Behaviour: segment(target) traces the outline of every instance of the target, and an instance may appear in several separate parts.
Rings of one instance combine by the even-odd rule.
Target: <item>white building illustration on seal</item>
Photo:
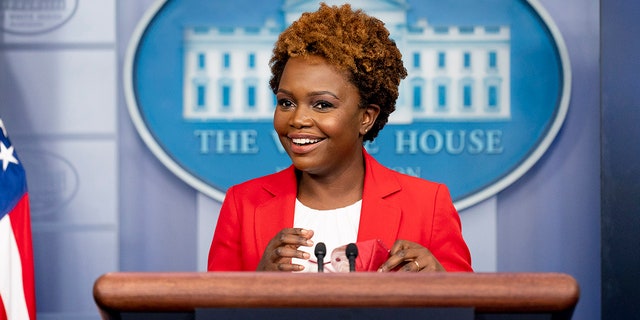
[[[431,26],[425,17],[410,25],[407,19],[407,11],[409,7],[405,0],[351,0],[352,7],[361,9],[385,22],[402,54],[409,75],[401,84],[397,109],[390,117],[390,124],[406,124],[419,121],[510,121],[510,28],[506,26]],[[186,28],[184,32],[184,49],[183,116],[185,120],[214,121],[271,121],[276,103],[275,98],[268,85],[270,74],[268,63],[273,45],[284,26],[278,25],[275,21],[267,20],[262,27],[225,27],[203,26]],[[317,10],[318,1],[308,0],[286,0],[282,8],[286,26],[296,20],[303,12]],[[339,5],[338,1],[324,1],[330,5]]]

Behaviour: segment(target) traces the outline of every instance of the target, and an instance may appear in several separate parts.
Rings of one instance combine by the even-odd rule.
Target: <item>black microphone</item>
[[[354,272],[356,268],[355,264],[355,260],[358,255],[358,250],[357,246],[353,243],[351,243],[347,245],[346,250],[346,255],[349,261],[349,266],[350,272]]]
[[[319,273],[323,272],[323,268],[324,264],[323,260],[326,254],[326,246],[323,242],[319,242],[315,247],[314,253],[317,258],[318,267],[318,271]]]

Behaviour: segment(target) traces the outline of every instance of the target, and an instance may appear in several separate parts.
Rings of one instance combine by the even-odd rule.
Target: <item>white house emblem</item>
[[[494,1],[490,7],[472,0],[456,2],[455,6],[446,1],[353,1],[352,6],[360,8],[384,21],[402,52],[409,75],[403,82],[397,110],[375,142],[365,147],[380,161],[398,171],[447,184],[459,210],[495,194],[524,174],[544,153],[561,127],[568,108],[571,80],[566,48],[559,33],[542,7],[536,1]],[[319,1],[292,1],[256,3],[255,7],[230,9],[213,1],[206,6],[197,1],[160,1],[141,24],[130,45],[125,72],[129,110],[139,132],[156,156],[182,179],[202,192],[220,200],[231,185],[284,168],[290,163],[273,132],[271,121],[276,100],[268,85],[270,75],[268,63],[273,44],[280,32],[303,12],[317,9]]]

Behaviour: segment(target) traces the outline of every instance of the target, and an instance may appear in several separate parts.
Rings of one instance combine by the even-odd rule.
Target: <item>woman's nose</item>
[[[308,106],[301,105],[296,107],[292,113],[290,119],[290,125],[296,128],[308,127],[313,123],[310,113],[311,111]]]

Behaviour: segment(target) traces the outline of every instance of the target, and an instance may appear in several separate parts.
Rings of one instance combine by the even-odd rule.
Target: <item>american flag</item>
[[[8,137],[2,119],[0,119],[0,320],[35,319],[35,297],[34,270],[29,203],[25,171]]]

